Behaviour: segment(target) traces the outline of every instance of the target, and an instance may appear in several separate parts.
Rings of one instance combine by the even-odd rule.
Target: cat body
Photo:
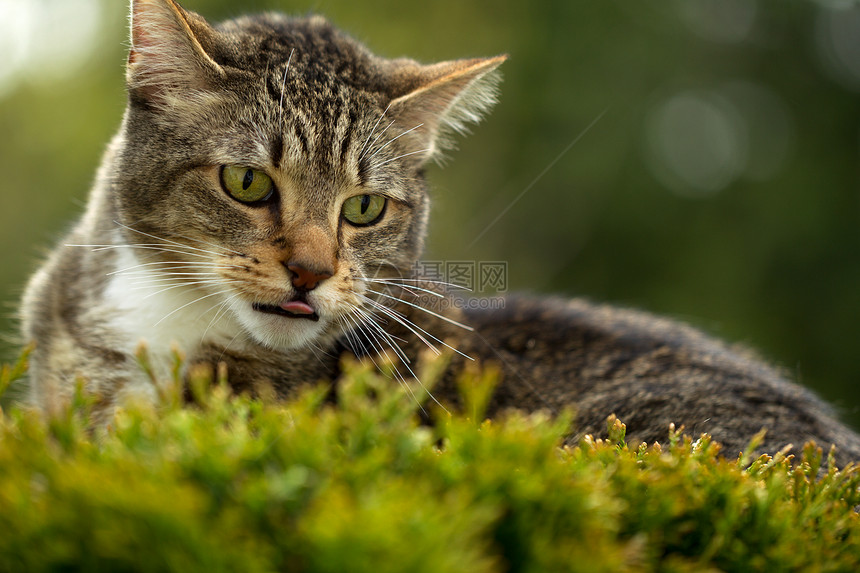
[[[555,411],[573,406],[577,414],[577,434],[602,433],[607,415],[614,413],[627,423],[631,440],[663,441],[670,423],[713,435],[734,456],[762,426],[769,429],[764,451],[813,439],[822,445],[837,444],[839,461],[860,460],[860,439],[817,398],[758,361],[688,327],[647,314],[574,300],[506,297],[503,309],[477,311],[433,304],[447,294],[443,285],[411,276],[426,234],[429,201],[423,169],[449,146],[451,136],[477,120],[495,103],[496,70],[505,57],[426,64],[380,58],[318,17],[294,20],[275,13],[244,17],[214,26],[170,0],[132,0],[132,42],[127,75],[129,103],[121,128],[106,153],[83,217],[30,282],[21,309],[24,338],[37,343],[31,362],[29,401],[47,411],[69,399],[79,377],[100,397],[95,416],[102,423],[128,397],[157,400],[155,387],[137,363],[136,354],[143,341],[159,377],[169,376],[175,348],[184,352],[187,364],[226,365],[231,384],[241,392],[265,381],[286,398],[302,385],[337,380],[342,354],[396,358],[400,377],[412,378],[411,366],[428,347],[456,349],[448,370],[432,393],[442,403],[457,402],[455,380],[467,362],[495,363],[503,373],[488,413],[512,407]]]

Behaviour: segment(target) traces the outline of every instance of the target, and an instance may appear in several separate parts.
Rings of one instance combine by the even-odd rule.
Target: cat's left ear
[[[129,89],[154,102],[192,90],[205,90],[212,81],[224,76],[223,68],[209,56],[209,47],[213,42],[214,32],[210,25],[199,15],[185,10],[174,0],[131,0],[131,48],[128,61],[127,78]]]
[[[425,158],[438,158],[440,153],[453,145],[452,135],[468,133],[468,123],[478,123],[497,101],[499,77],[497,67],[507,59],[507,54],[493,58],[459,60],[424,66],[411,63],[401,64],[392,76],[391,93],[395,96],[390,105],[388,114],[406,130],[421,125],[408,135],[415,145],[426,150]]]

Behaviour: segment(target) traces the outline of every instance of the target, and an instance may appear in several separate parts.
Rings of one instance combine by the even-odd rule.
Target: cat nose
[[[333,276],[333,273],[326,270],[311,269],[297,262],[287,262],[286,266],[290,273],[292,285],[297,289],[307,291],[315,289],[320,282]]]

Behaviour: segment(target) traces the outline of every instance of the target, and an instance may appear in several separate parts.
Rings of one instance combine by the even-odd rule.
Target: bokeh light
[[[744,41],[749,37],[753,29],[758,11],[758,0],[680,0],[679,5],[680,13],[688,25],[696,34],[705,39],[718,42],[733,43]]]
[[[742,173],[748,158],[748,131],[739,112],[728,100],[714,93],[687,91],[672,96],[659,104],[650,116],[647,129],[648,149],[651,160],[649,165],[660,182],[680,195],[695,196],[705,195],[722,190],[730,184]]]
[[[851,90],[860,91],[860,7],[855,3],[826,3],[818,12],[815,28],[815,40],[817,51],[826,72],[835,80]]]
[[[719,92],[740,116],[743,122],[747,146],[747,156],[743,176],[754,181],[765,181],[778,175],[785,167],[795,148],[795,122],[787,102],[778,94],[760,83],[744,80],[736,80],[728,83],[720,88]]]
[[[0,0],[0,95],[10,92],[18,82],[27,81],[42,83],[55,82],[76,73],[95,47],[101,22],[101,0]]]

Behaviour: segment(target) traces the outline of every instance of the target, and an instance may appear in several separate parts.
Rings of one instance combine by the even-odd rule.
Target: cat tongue
[[[308,304],[304,302],[296,300],[287,302],[280,305],[282,309],[293,314],[302,315],[311,315],[315,314],[315,310]]]

